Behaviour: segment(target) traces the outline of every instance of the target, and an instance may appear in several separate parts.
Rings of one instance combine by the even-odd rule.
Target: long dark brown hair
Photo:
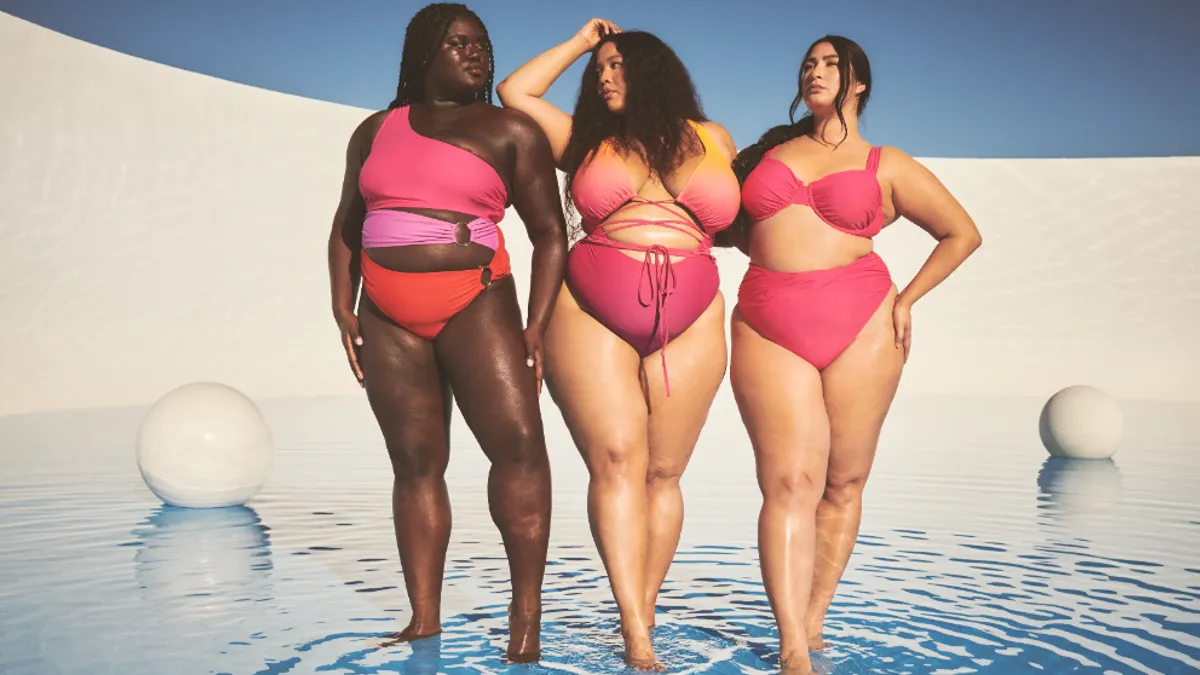
[[[829,43],[838,55],[839,89],[835,98],[836,113],[843,126],[844,134],[840,142],[844,141],[848,134],[843,108],[854,83],[862,84],[864,88],[857,101],[857,114],[861,116],[865,110],[871,93],[872,79],[868,57],[860,45],[848,38],[835,35],[826,35],[813,42],[806,51],[797,76],[797,92],[789,108],[789,123],[776,126],[765,132],[756,143],[741,150],[734,160],[733,169],[741,185],[769,150],[795,138],[814,133],[815,122],[811,111],[798,120],[794,117],[803,103],[803,82],[805,71],[804,63],[819,44]],[[750,221],[743,207],[731,227],[718,234],[716,246],[730,246],[734,240],[745,236]]]
[[[659,178],[669,175],[688,156],[702,147],[699,137],[686,121],[707,122],[689,72],[673,50],[657,36],[643,31],[628,31],[604,36],[594,49],[583,74],[574,112],[571,136],[561,159],[561,167],[566,174],[566,200],[571,205],[571,188],[575,174],[585,161],[607,140],[616,151],[636,153]],[[610,112],[597,90],[599,78],[596,66],[600,48],[611,41],[622,57],[626,90],[624,112],[620,115]]]

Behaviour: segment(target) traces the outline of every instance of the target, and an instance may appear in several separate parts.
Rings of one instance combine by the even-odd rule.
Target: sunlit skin
[[[619,609],[626,662],[636,669],[661,670],[650,636],[658,593],[671,564],[683,525],[684,506],[680,482],[726,369],[725,299],[719,292],[698,320],[670,341],[670,397],[665,396],[659,351],[642,359],[634,349],[580,306],[569,287],[563,284],[547,335],[547,383],[589,471],[588,506],[589,522]],[[625,60],[615,44],[600,41],[605,34],[621,30],[609,21],[594,18],[570,39],[529,61],[496,87],[504,105],[527,113],[542,125],[558,160],[571,139],[573,117],[541,98],[556,78],[580,57],[596,51],[596,94],[612,114],[628,115]],[[659,179],[637,155],[621,157],[640,198],[665,201],[676,197],[705,156],[696,152],[685,158],[672,174]],[[660,245],[677,249],[696,249],[698,239],[675,229],[650,224],[614,231],[611,239],[641,245]],[[717,143],[708,152],[721,154],[722,161],[730,161],[737,151],[727,131],[719,123],[702,123]],[[653,206],[642,204],[622,208],[617,218],[659,220],[671,217]],[[621,250],[625,255],[641,260],[644,252]]]
[[[352,372],[364,388],[385,440],[394,475],[392,502],[397,545],[412,615],[407,626],[381,644],[412,641],[440,634],[443,575],[451,524],[450,499],[446,484],[451,416],[456,404],[491,465],[487,482],[488,507],[502,537],[511,573],[513,601],[509,611],[509,642],[504,655],[512,662],[530,662],[540,658],[541,590],[547,555],[551,509],[551,481],[538,400],[543,367],[542,341],[565,269],[566,229],[551,152],[542,133],[528,117],[479,99],[488,79],[490,56],[484,27],[468,16],[459,16],[430,56],[421,86],[409,102],[408,120],[414,133],[441,142],[446,152],[468,150],[496,170],[533,246],[527,326],[523,322],[512,275],[494,279],[431,340],[412,333],[383,313],[365,291],[356,312],[365,203],[359,188],[359,174],[389,109],[372,114],[355,129],[348,146],[342,192],[328,243],[334,314]],[[483,245],[451,243],[373,248],[364,254],[384,269],[410,273],[475,270],[491,262],[496,252]],[[431,208],[402,209],[460,225],[474,219],[473,215]]]
[[[604,43],[597,52],[597,69],[599,80],[597,93],[605,102],[608,109],[615,114],[621,114],[625,107],[625,83],[622,68],[623,58],[613,43]]]
[[[737,402],[755,451],[758,480],[763,499],[758,525],[759,549],[764,585],[779,628],[781,665],[786,673],[812,673],[809,651],[824,648],[824,619],[857,539],[864,490],[883,425],[911,347],[912,304],[950,275],[982,242],[970,216],[929,170],[898,149],[884,146],[877,174],[888,224],[902,217],[927,231],[938,242],[927,262],[903,291],[892,290],[850,346],[822,371],[756,332],[735,307],[732,317],[730,378]],[[803,103],[813,115],[813,132],[780,144],[772,156],[787,165],[798,178],[808,183],[831,174],[863,168],[871,145],[859,135],[857,110],[864,84],[850,79],[842,111],[846,123],[839,121],[835,102],[842,85],[838,52],[830,42],[818,42],[802,63],[801,92]],[[752,226],[750,240],[739,244],[754,264],[775,271],[799,272],[844,266],[873,251],[872,240],[838,231],[819,219],[809,206],[792,205]]]

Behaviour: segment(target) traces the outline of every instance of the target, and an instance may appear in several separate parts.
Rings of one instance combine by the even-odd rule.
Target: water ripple
[[[507,561],[486,506],[485,462],[451,467],[454,534],[446,563],[442,635],[413,643],[382,648],[381,641],[404,625],[409,614],[392,528],[386,459],[375,449],[311,442],[281,451],[275,480],[248,507],[202,510],[164,508],[145,490],[127,454],[60,451],[48,465],[0,454],[0,673],[160,675],[186,664],[203,673],[574,673],[594,675],[623,672],[618,615],[604,571],[587,531],[579,486],[559,488],[556,523],[544,585],[543,660],[534,666],[510,666],[502,661],[510,594]],[[1105,462],[1074,464],[1018,458],[988,458],[987,471],[918,464],[910,474],[884,463],[875,482],[886,487],[870,498],[858,547],[826,620],[827,649],[813,657],[820,673],[1187,673],[1200,671],[1200,526],[1191,487],[1194,469]],[[653,641],[672,673],[777,673],[777,632],[762,585],[753,533],[759,501],[752,482],[737,490],[713,478],[718,499],[693,486],[685,489],[689,513],[680,549],[659,597]],[[708,476],[723,476],[728,467],[715,464]],[[690,475],[706,476],[702,458]]]

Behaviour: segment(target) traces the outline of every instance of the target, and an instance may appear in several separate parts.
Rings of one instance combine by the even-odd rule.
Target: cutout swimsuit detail
[[[713,152],[714,140],[702,125],[689,121],[703,143],[705,155],[674,199],[651,200],[640,197],[625,162],[605,144],[577,172],[572,185],[572,199],[582,217],[585,237],[572,248],[568,258],[567,283],[583,309],[637,350],[642,359],[660,350],[666,396],[671,395],[666,362],[666,345],[695,322],[711,304],[719,289],[719,274],[711,252],[713,235],[731,224],[740,206],[737,181],[730,166]],[[694,237],[699,245],[694,250],[622,242],[610,238],[615,231],[641,226],[667,227]],[[619,218],[620,210],[648,204],[672,216],[668,219]],[[621,250],[645,252],[641,263]],[[689,220],[683,210],[693,213],[697,222]]]
[[[453,144],[417,134],[409,122],[410,107],[404,106],[387,113],[360,172],[359,187],[368,211],[363,222],[361,264],[364,292],[382,312],[401,327],[432,341],[455,315],[467,307],[492,282],[511,274],[510,259],[498,224],[504,216],[509,191],[493,167],[479,156]],[[476,242],[495,251],[491,264],[475,269],[417,273],[396,272],[377,265],[368,255],[368,248],[452,243],[463,246]],[[472,215],[475,219],[463,225],[396,209],[400,208],[445,210]],[[466,229],[466,241],[460,241],[459,227]]]

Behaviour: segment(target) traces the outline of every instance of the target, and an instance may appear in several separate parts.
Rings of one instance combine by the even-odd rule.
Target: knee
[[[388,451],[395,478],[402,481],[434,479],[444,476],[448,463],[448,454],[443,444],[428,441],[418,442],[388,443]]]
[[[647,480],[645,450],[643,446],[632,442],[613,441],[590,451],[589,469],[593,479],[603,481],[618,481]]]
[[[646,484],[648,489],[658,489],[678,487],[682,474],[682,469],[674,467],[658,465],[652,465],[648,467],[646,474]]]
[[[861,502],[866,480],[866,475],[837,476],[830,475],[824,489],[823,500],[837,506],[846,506]]]
[[[542,426],[535,420],[522,420],[508,425],[505,429],[487,435],[488,444],[493,446],[493,451],[485,453],[493,458],[493,462],[511,467],[515,466],[533,470],[548,466],[548,460]]]
[[[814,470],[796,469],[767,476],[760,480],[760,484],[765,502],[790,508],[814,508],[820,500],[825,489],[824,471]]]

